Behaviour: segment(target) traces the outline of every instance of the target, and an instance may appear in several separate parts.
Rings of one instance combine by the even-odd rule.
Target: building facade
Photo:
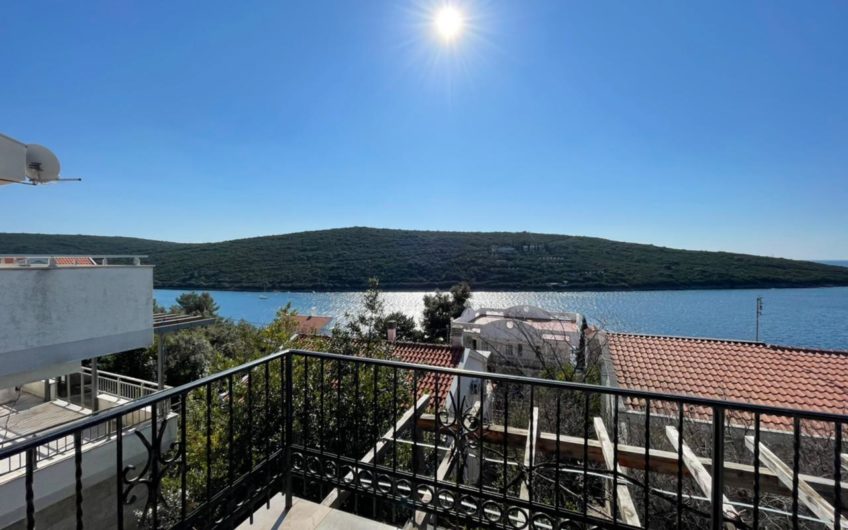
[[[531,375],[538,375],[548,370],[558,370],[568,365],[580,369],[583,363],[585,319],[581,314],[570,312],[551,312],[535,307],[523,305],[504,309],[484,308],[478,309],[468,308],[451,324],[451,344],[475,350],[487,352],[489,369],[493,371]]]
[[[154,333],[153,300],[153,267],[141,264],[139,257],[0,256],[0,353],[0,447],[12,446],[57,426],[83,419],[96,411],[112,408],[158,391],[158,384],[97,370],[96,358],[152,346]],[[34,464],[23,458],[0,459],[0,527],[24,526],[26,514],[20,500],[12,494],[24,485],[27,465],[34,466],[34,502],[41,520],[50,528],[73,528],[75,485],[72,472],[77,442],[71,437],[56,440],[34,455]],[[116,459],[115,425],[108,424],[84,431],[80,438],[82,462],[88,463],[80,480],[87,498],[115,495],[114,467],[108,463]],[[149,410],[144,409],[125,417],[124,427],[150,439]],[[133,436],[123,447],[123,459],[129,464],[143,464],[146,452],[139,436]],[[113,520],[114,502],[104,510],[89,512],[86,523],[97,528],[100,516]],[[168,424],[162,440],[169,440],[173,425]]]

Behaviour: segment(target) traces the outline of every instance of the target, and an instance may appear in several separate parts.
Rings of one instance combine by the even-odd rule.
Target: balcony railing
[[[153,382],[100,370],[97,377],[97,393],[92,390],[92,370],[88,367],[81,367],[79,372],[66,375],[57,387],[57,398],[63,399],[68,403],[95,411],[94,402],[105,394],[116,398],[119,402],[135,400],[158,391],[158,386]],[[36,462],[53,463],[75,451],[75,436],[70,434],[39,445],[35,455]],[[100,443],[115,435],[115,421],[105,421],[97,423],[79,432],[82,445]],[[0,459],[0,483],[8,475],[24,468],[26,464],[26,455],[22,452],[4,459]],[[39,438],[43,433],[56,429],[54,428],[43,429],[20,436],[0,441],[0,448],[15,446],[26,440]],[[126,429],[150,419],[143,408],[124,415],[123,425]],[[77,381],[76,391],[72,389],[72,379]],[[170,408],[169,402],[163,402],[162,407],[166,409]],[[13,410],[8,415],[16,414]]]
[[[98,394],[106,394],[120,399],[133,400],[149,395],[158,391],[158,385],[153,382],[128,376],[101,370],[97,370],[97,388]],[[92,368],[83,366],[79,371],[89,383],[92,379]]]
[[[279,493],[290,507],[294,495],[399,526],[411,523],[444,527],[547,528],[848,528],[842,511],[846,490],[842,440],[848,416],[564,382],[409,364],[392,361],[293,350],[279,353],[176,388],[153,394],[0,450],[0,460],[23,454],[26,464],[20,492],[20,523],[32,529],[42,520],[56,521],[51,499],[42,496],[46,481],[66,480],[77,509],[67,511],[67,522],[81,527],[230,528],[247,519]],[[87,495],[89,467],[96,465],[79,438],[89,428],[113,422],[114,448],[109,457],[111,495],[104,504],[102,493]],[[40,476],[37,455],[42,446],[69,437],[75,439],[73,472],[64,477]],[[148,413],[147,429],[124,431],[124,417],[139,410]],[[162,409],[174,402],[173,415]]]

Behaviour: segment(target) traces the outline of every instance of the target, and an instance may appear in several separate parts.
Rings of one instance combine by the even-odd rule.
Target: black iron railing
[[[291,504],[294,495],[398,526],[410,522],[448,527],[550,528],[845,528],[842,439],[848,416],[444,368],[291,349],[82,419],[0,450],[0,462],[23,457],[24,469],[0,477],[5,498],[20,497],[19,508],[0,515],[0,526],[16,524],[32,528],[60,523],[76,527],[230,528],[250,518],[258,508]],[[74,451],[53,459],[37,458],[43,447],[72,438]],[[107,424],[111,435],[90,444],[83,433]],[[150,420],[130,426],[141,411]]]

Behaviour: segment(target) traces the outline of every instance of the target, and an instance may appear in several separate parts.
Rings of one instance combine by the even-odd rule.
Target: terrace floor
[[[19,399],[0,404],[0,443],[51,427],[78,419],[89,414],[91,410],[59,400],[45,402],[42,398],[26,392],[21,392]]]
[[[4,447],[34,433],[82,418],[90,414],[91,410],[60,400],[44,402],[42,398],[24,391],[18,398],[0,404],[0,447]],[[24,461],[22,456],[0,460],[0,482],[11,479],[23,471]],[[62,448],[72,447],[72,437],[68,436],[38,448],[38,458],[43,459],[59,454]]]
[[[270,508],[262,507],[253,514],[253,523],[246,521],[239,526],[237,530],[281,530],[285,529],[302,530],[395,530],[397,528],[387,525],[340,510],[328,507],[295,497],[292,508],[288,513],[283,512],[285,500],[283,495],[279,494],[271,499]]]

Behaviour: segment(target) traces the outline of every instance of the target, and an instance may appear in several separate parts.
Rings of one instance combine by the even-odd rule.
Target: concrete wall
[[[461,380],[461,388],[458,384],[458,378],[454,377],[451,384],[449,402],[444,406],[455,415],[454,404],[462,405],[464,413],[480,398],[480,385],[488,380],[464,376]],[[488,360],[489,352],[483,352],[466,348],[458,368],[471,371],[488,372]],[[487,395],[484,388],[484,398],[486,402],[482,404],[485,418],[490,412],[491,396]]]
[[[23,181],[25,176],[26,164],[26,145],[18,141],[1,134],[0,135],[0,179],[19,181]],[[11,184],[8,182],[0,181],[0,185]]]
[[[117,446],[114,435],[107,441],[83,447],[82,461],[83,509],[86,528],[114,528],[117,514],[116,459]],[[36,528],[75,529],[75,471],[73,451],[52,461],[42,461],[36,470],[33,482]],[[25,482],[24,469],[0,478],[0,528],[26,528]],[[137,465],[137,473],[143,466],[148,454],[142,443],[136,435],[126,431],[123,437],[123,465]],[[131,491],[139,498],[132,506],[124,507],[126,528],[135,528],[135,516],[132,509],[142,507],[146,498],[146,488],[142,484]],[[177,426],[175,416],[168,419],[168,426],[162,441],[162,450],[166,450],[176,435]],[[138,429],[150,439],[150,424]]]
[[[67,364],[85,359],[149,346],[153,341],[152,322],[152,266],[104,266],[99,267],[31,268],[0,268],[0,389],[64,373]]]

